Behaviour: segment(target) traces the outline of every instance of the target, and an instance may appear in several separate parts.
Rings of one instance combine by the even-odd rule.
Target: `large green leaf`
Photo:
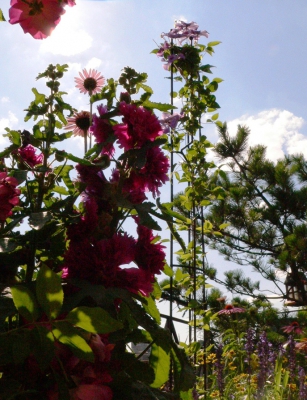
[[[170,104],[165,103],[151,102],[150,100],[146,100],[142,105],[147,108],[152,109],[156,109],[160,111],[165,112],[169,110],[175,109],[178,107],[173,106]]]
[[[103,309],[99,307],[90,307],[82,306],[74,309],[67,315],[67,320],[72,324],[92,333],[96,333],[103,334],[113,332],[119,330],[123,328],[123,323],[113,318]]]
[[[154,382],[150,385],[151,387],[158,388],[162,386],[169,378],[170,362],[170,353],[165,352],[162,348],[154,343],[151,348],[151,352],[149,360],[149,364],[153,369],[155,373],[155,378]]]
[[[39,271],[37,276],[36,287],[36,293],[38,301],[44,311],[49,318],[54,319],[58,316],[61,310],[63,302],[63,296],[64,298],[61,282],[61,278],[55,273],[45,265],[42,265]]]
[[[151,296],[145,298],[146,300],[146,301],[143,305],[143,306],[145,310],[151,317],[155,319],[155,320],[160,326],[161,321],[161,317],[155,301]]]
[[[46,370],[49,366],[54,356],[55,349],[54,342],[54,337],[51,335],[49,330],[43,326],[37,325],[30,331],[30,335],[32,352],[38,363],[42,371]]]
[[[21,285],[11,286],[11,291],[13,299],[14,304],[18,311],[27,321],[31,322],[36,321],[39,316],[39,308],[37,302],[33,293],[26,287]]]
[[[77,329],[72,326],[68,323],[64,321],[55,321],[54,324],[54,328],[52,331],[52,335],[63,344],[68,346],[76,357],[90,362],[94,362],[94,355],[91,348],[88,344],[84,338],[79,335]]]

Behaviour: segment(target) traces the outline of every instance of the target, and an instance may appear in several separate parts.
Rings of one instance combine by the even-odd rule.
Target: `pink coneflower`
[[[81,78],[78,77],[74,78],[74,79],[77,84],[76,86],[80,91],[82,93],[91,95],[96,93],[99,92],[105,83],[105,79],[98,70],[91,69],[88,71],[85,69],[83,69],[83,73],[79,72],[79,74]]]
[[[67,119],[67,124],[64,129],[67,130],[72,130],[74,135],[77,136],[85,136],[90,126],[90,113],[86,111],[82,111],[80,112],[75,112],[73,116],[68,118]]]
[[[246,311],[244,308],[236,307],[230,304],[226,305],[223,309],[218,312],[218,315],[229,315],[237,313],[242,313]]]
[[[283,332],[286,333],[291,334],[289,333],[299,334],[303,333],[303,331],[298,322],[295,321],[290,324],[290,325],[282,327]]]

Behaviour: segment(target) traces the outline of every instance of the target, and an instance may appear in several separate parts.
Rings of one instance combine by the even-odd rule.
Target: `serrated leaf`
[[[156,109],[160,111],[165,112],[169,110],[175,109],[178,107],[173,106],[170,104],[165,103],[151,102],[150,100],[146,100],[142,105],[147,108],[152,109]]]
[[[143,304],[143,306],[146,312],[160,325],[161,321],[161,317],[155,301],[151,296],[147,297],[146,298],[146,303]]]
[[[52,331],[52,333],[56,339],[60,341],[63,344],[68,346],[76,357],[90,362],[94,362],[95,357],[91,348],[83,337],[80,336],[75,328],[68,323],[64,321],[57,321],[53,323],[55,327]]]
[[[210,42],[206,45],[209,47],[215,46],[221,43],[221,41],[213,41],[211,42]]]
[[[31,214],[29,218],[29,224],[33,229],[38,230],[42,229],[47,222],[51,220],[51,214],[47,211],[40,211],[42,212],[32,213]]]
[[[152,94],[154,93],[152,88],[149,86],[142,83],[137,83],[136,87],[138,88],[142,88],[145,92]]]
[[[149,385],[154,388],[158,388],[162,386],[169,378],[170,362],[170,353],[165,352],[162,348],[154,343],[152,346],[149,361],[150,366],[153,368],[155,374],[155,378],[154,382]]]
[[[167,263],[164,264],[164,268],[163,270],[164,274],[170,277],[172,277],[174,275],[174,271],[171,268]]]
[[[73,168],[74,170],[73,166],[69,165],[64,165],[66,166],[57,166],[54,170],[54,174],[60,176],[63,180],[65,184],[70,191],[72,191],[74,190],[74,186],[70,178],[69,173]]]
[[[44,311],[49,318],[54,319],[58,316],[61,310],[63,303],[64,296],[62,287],[61,282],[61,278],[49,268],[45,265],[42,265],[37,275],[36,288],[36,293],[38,301]]]
[[[32,88],[32,92],[34,93],[35,97],[35,103],[36,105],[40,104],[44,104],[45,102],[45,96],[44,94],[40,94],[37,90],[36,88]]]
[[[123,328],[122,322],[117,320],[113,318],[103,309],[99,307],[90,307],[82,306],[76,308],[69,312],[67,316],[67,320],[72,324],[81,328],[87,331],[87,332],[103,334],[113,332],[119,330]]]
[[[36,300],[34,295],[32,291],[26,287],[21,285],[11,286],[11,292],[13,299],[14,304],[16,308],[22,317],[26,319],[27,321],[32,322],[36,321],[39,316],[39,308]]]

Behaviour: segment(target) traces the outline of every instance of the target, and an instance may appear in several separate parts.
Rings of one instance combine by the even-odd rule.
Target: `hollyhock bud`
[[[0,172],[0,222],[4,222],[8,216],[12,215],[12,211],[11,211],[13,207],[19,204],[19,200],[20,190],[15,188],[18,184],[17,180],[13,177],[8,176],[6,172]]]

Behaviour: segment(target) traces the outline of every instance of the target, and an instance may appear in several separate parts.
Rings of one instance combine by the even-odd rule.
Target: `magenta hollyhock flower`
[[[229,315],[239,313],[243,313],[246,311],[244,308],[236,307],[232,306],[234,305],[229,304],[225,306],[224,309],[220,310],[218,313],[218,315]]]
[[[37,156],[36,151],[36,150],[33,146],[29,144],[29,145],[19,148],[17,152],[21,157],[29,166],[33,168],[35,165],[42,164],[44,158],[42,153],[38,154]]]
[[[88,72],[85,68],[82,72],[83,73],[79,72],[80,78],[78,77],[74,78],[75,82],[77,85],[76,86],[80,91],[82,93],[91,95],[96,93],[99,92],[105,83],[105,79],[101,74],[101,73],[94,69],[90,69]]]
[[[72,117],[68,117],[67,120],[67,125],[63,128],[66,130],[73,131],[74,136],[85,136],[90,126],[90,113],[87,111],[81,111],[79,112],[75,112]]]
[[[123,124],[118,124],[113,127],[114,133],[118,140],[120,147],[126,151],[133,148],[140,148],[147,141],[154,141],[158,136],[162,135],[162,129],[158,119],[152,112],[140,106],[140,108],[134,104],[128,104],[124,102],[121,102],[119,108],[120,113],[123,115]]]
[[[92,124],[91,128],[91,132],[95,138],[95,142],[98,143],[103,144],[102,150],[101,154],[106,154],[112,156],[115,150],[113,145],[113,141],[109,140],[114,137],[113,128],[108,120],[101,117],[108,112],[107,106],[100,105],[97,107],[99,115],[98,117],[95,113],[93,116]]]
[[[65,12],[64,7],[65,3],[62,3],[57,0],[30,0],[26,1],[20,0],[11,0],[11,7],[9,10],[9,23],[14,24],[19,23],[25,33],[29,33],[36,39],[43,39],[49,36],[53,30],[60,21],[61,17]],[[69,5],[73,5],[71,0],[68,0]]]
[[[165,253],[164,251],[165,247],[160,243],[154,243],[154,241],[158,236],[154,236],[152,230],[142,225],[138,225],[137,231],[138,235],[138,239],[136,245],[136,252],[135,261],[139,268],[149,271],[153,274],[159,274],[163,271],[165,262]]]
[[[137,268],[125,268],[119,270],[117,276],[117,286],[124,288],[133,293],[137,293],[140,292],[144,296],[148,297],[151,292],[153,291],[154,275],[147,271]]]
[[[79,385],[77,388],[70,390],[70,399],[73,400],[112,400],[113,396],[113,392],[112,391],[108,386],[95,384],[84,384],[86,383]]]
[[[290,334],[291,333],[298,334],[302,334],[303,332],[303,331],[298,322],[295,321],[290,324],[290,325],[282,327],[283,332],[286,333]]]
[[[122,193],[131,203],[135,204],[139,204],[146,200],[147,198],[145,194],[145,189],[143,179],[139,176],[133,172],[130,172],[129,177],[125,177],[121,185]],[[120,179],[120,173],[118,169],[114,169],[112,172],[111,182],[118,183]]]
[[[13,177],[8,176],[6,172],[0,172],[0,222],[5,222],[6,218],[12,215],[12,208],[19,204],[19,200],[20,190],[16,188],[18,184],[17,180]]]
[[[158,147],[153,147],[148,150],[146,156],[146,162],[143,168],[142,167],[138,174],[143,180],[143,184],[145,189],[150,191],[154,197],[158,194],[159,195],[160,193],[158,188],[162,186],[169,179],[167,174],[169,169],[169,160],[164,154],[162,150]]]

